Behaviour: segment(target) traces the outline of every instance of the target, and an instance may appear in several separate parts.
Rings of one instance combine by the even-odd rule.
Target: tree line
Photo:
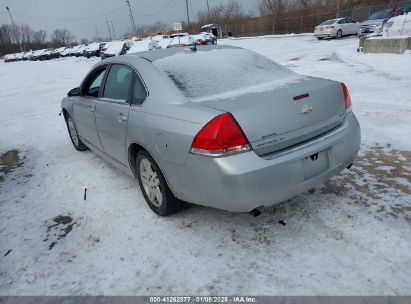
[[[24,24],[8,25],[10,24],[0,25],[0,56],[11,53],[17,53],[21,51],[25,52],[32,50],[47,48],[51,47],[56,48],[63,46],[68,46],[77,43],[73,34],[67,29],[57,29],[53,31],[50,37],[50,40],[47,40],[47,32],[43,30],[35,31],[28,25]]]

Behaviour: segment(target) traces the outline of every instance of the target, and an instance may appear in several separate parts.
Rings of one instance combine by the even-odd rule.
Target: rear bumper
[[[335,37],[337,31],[332,29],[331,30],[327,30],[321,31],[317,30],[314,32],[314,36],[318,38],[324,38]]]
[[[212,158],[189,154],[187,161],[184,166],[162,164],[168,182],[175,196],[182,200],[193,203],[238,212],[246,212],[260,206],[268,206],[286,200],[315,186],[324,182],[341,171],[353,162],[360,148],[360,127],[354,114],[350,113],[339,127],[315,139],[289,149],[261,157],[253,152],[249,152],[225,158]],[[317,161],[312,161],[309,156],[320,152],[321,157]]]

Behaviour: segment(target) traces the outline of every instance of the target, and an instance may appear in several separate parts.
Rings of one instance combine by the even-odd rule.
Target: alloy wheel
[[[151,163],[147,158],[143,158],[140,162],[139,168],[140,172],[141,180],[145,192],[150,201],[154,206],[159,207],[162,205],[163,197],[160,184],[160,180],[154,167]]]

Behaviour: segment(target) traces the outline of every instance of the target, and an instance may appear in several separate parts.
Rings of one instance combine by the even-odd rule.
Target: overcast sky
[[[96,36],[96,27],[100,36],[108,37],[108,31],[106,22],[106,18],[112,21],[115,29],[115,33],[117,37],[124,33],[130,25],[128,9],[124,0],[6,0],[0,0],[0,24],[11,23],[5,7],[9,6],[11,12],[14,20],[18,24],[22,23],[30,25],[34,30],[38,30],[42,29],[46,30],[48,35],[56,28],[69,28],[78,40],[82,38],[91,38]],[[135,20],[137,25],[153,23],[159,21],[169,24],[182,20],[186,20],[186,11],[185,0],[130,0],[130,2]],[[190,20],[196,18],[198,10],[207,10],[207,0],[189,0],[189,8]],[[238,0],[246,12],[255,6],[256,0]],[[227,0],[209,0],[210,7],[229,1]]]

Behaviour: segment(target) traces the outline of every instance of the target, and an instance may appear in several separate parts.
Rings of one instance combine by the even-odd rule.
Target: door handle
[[[127,117],[126,116],[125,117],[122,113],[118,115],[117,118],[119,122],[120,123],[125,122],[127,121]]]
[[[89,112],[91,113],[95,111],[95,108],[92,106],[89,107]]]

